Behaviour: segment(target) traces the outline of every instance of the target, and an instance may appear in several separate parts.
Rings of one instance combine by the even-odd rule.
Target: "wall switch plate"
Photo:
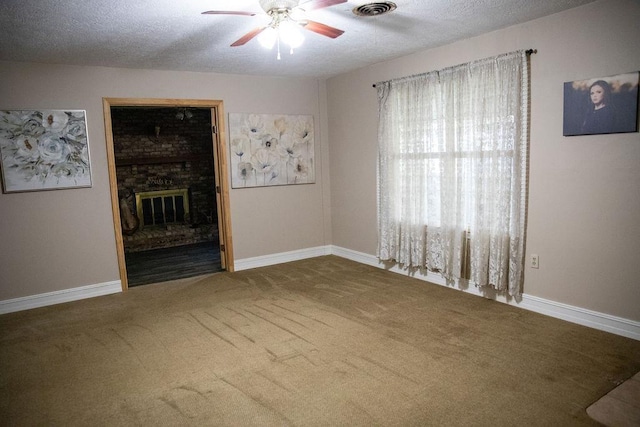
[[[539,269],[539,256],[536,254],[532,254],[530,257],[531,268]]]

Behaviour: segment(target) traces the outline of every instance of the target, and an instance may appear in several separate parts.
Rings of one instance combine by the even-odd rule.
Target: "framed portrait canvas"
[[[600,77],[564,83],[564,105],[563,136],[602,134],[638,132],[638,99],[639,71],[607,77]]]
[[[280,115],[229,113],[230,131],[230,150],[232,174],[232,188],[243,188],[285,185],[308,184],[315,182],[314,156],[314,138],[313,115]]]
[[[3,189],[4,193],[87,187],[91,187],[91,175],[85,111],[81,110],[1,110],[0,115],[0,152]]]

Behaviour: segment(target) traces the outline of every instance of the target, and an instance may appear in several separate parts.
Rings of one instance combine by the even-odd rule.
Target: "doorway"
[[[220,270],[233,271],[233,259],[229,204],[222,101],[153,99],[103,98],[113,220],[120,276],[123,291],[132,286],[194,276]]]

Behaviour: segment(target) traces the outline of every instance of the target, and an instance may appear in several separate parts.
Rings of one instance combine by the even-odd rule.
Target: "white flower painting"
[[[0,149],[3,189],[5,193],[13,192],[45,190],[91,186],[91,177],[85,111],[68,110],[9,110],[0,111]]]
[[[230,137],[230,150],[232,174],[232,188],[237,188],[315,183],[313,115],[275,115],[230,113],[229,117]]]

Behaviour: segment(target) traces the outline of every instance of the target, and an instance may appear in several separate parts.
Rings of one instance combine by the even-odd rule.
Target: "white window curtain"
[[[529,97],[528,54],[523,50],[437,71],[376,84],[379,102],[378,220],[379,224],[378,257],[383,260],[396,262],[406,268],[418,268],[438,272],[449,280],[464,279],[479,287],[487,287],[519,297],[522,293],[527,186]]]

